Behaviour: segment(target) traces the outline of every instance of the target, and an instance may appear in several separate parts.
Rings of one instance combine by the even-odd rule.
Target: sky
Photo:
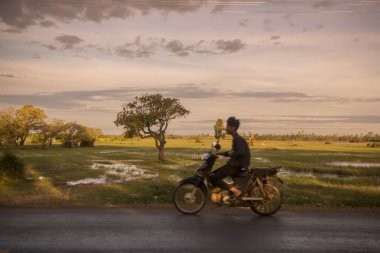
[[[107,134],[119,134],[123,131],[113,123],[123,104],[132,101],[135,96],[159,93],[167,97],[176,97],[192,113],[186,117],[174,120],[167,129],[170,134],[189,134],[212,133],[216,119],[234,116],[241,120],[241,131],[247,132],[283,134],[288,133],[346,134],[380,132],[380,0],[256,0],[247,1],[163,0],[1,0],[0,8],[0,109],[10,106],[19,107],[25,104],[30,104],[40,107],[51,117],[100,128]]]

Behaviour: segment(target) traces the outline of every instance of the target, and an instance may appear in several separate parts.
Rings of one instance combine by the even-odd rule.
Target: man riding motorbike
[[[240,136],[237,131],[240,125],[240,121],[234,117],[229,117],[227,120],[226,132],[233,136],[232,149],[231,151],[223,152],[219,152],[216,154],[232,158],[225,165],[215,170],[210,176],[210,181],[214,186],[218,186],[233,193],[231,196],[230,201],[234,201],[238,199],[241,194],[241,191],[235,187],[229,185],[222,180],[229,176],[233,176],[239,172],[244,168],[248,169],[250,162],[250,150],[248,144],[243,137]]]

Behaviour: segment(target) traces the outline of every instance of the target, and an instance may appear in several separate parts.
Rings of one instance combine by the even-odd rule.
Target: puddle
[[[346,167],[363,168],[369,168],[380,167],[380,163],[371,163],[353,162],[341,162],[337,161],[335,162],[330,162],[325,164],[325,165],[341,167]]]
[[[171,175],[167,178],[169,178],[169,180],[173,181],[178,182],[182,180],[182,178],[176,175]]]
[[[119,153],[123,153],[120,151],[113,151],[115,150],[110,151],[104,150],[106,151],[100,151],[99,154],[106,154]]]
[[[71,181],[67,182],[67,185],[90,184],[118,183],[128,181],[139,179],[145,179],[158,177],[158,174],[154,174],[142,169],[138,168],[134,165],[132,165],[121,163],[117,163],[113,161],[99,160],[101,161],[93,161],[91,168],[95,170],[99,169],[103,169],[106,171],[105,174],[97,178],[87,178],[79,180]]]
[[[80,180],[72,181],[67,182],[67,185],[71,185],[86,184],[102,184],[110,182],[108,181],[106,176],[101,176],[103,177],[95,178],[88,178]],[[112,180],[111,182],[115,183],[118,182],[122,182],[119,180]]]
[[[356,176],[352,176],[333,174],[320,173],[306,172],[297,172],[289,170],[284,169],[282,168],[278,174],[279,176],[283,175],[288,176],[302,177],[311,178],[357,178]]]
[[[194,166],[199,164],[199,162],[190,162],[188,163],[181,163],[177,164],[165,165],[165,168],[174,170],[181,169],[188,166],[193,166],[194,164]]]
[[[270,162],[268,159],[260,157],[254,157],[254,159],[258,161],[267,163]]]

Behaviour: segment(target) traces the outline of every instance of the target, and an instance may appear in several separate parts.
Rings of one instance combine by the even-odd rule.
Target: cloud
[[[220,51],[221,49],[223,53],[232,53],[236,52],[240,50],[245,46],[241,41],[240,39],[236,39],[232,41],[219,40],[217,41],[216,42],[217,47]]]
[[[330,8],[334,7],[335,3],[332,1],[322,1],[315,3],[312,5],[315,9],[316,8],[332,9]]]
[[[219,0],[218,2],[213,9],[212,12],[215,13],[223,11],[225,9],[226,5],[227,4],[233,2],[230,0]]]
[[[5,78],[24,78],[27,76],[18,76],[11,74],[0,74],[0,77]]]
[[[4,23],[11,27],[13,31],[22,31],[33,25],[43,25],[50,27],[53,23],[45,23],[51,19],[65,22],[80,21],[101,22],[105,20],[114,19],[125,19],[130,17],[139,12],[145,14],[155,11],[167,16],[170,12],[184,13],[197,11],[202,5],[207,3],[207,0],[192,0],[170,1],[153,1],[149,0],[129,1],[112,0],[94,1],[77,1],[55,0],[54,2],[47,0],[32,1],[28,0],[1,0],[0,20]]]
[[[271,32],[275,30],[272,24],[272,20],[268,19],[265,19],[263,20],[264,28],[267,32]]]
[[[309,28],[305,28],[304,27],[303,32],[314,31],[320,30],[324,28],[325,26],[322,24],[320,24],[314,27]]]
[[[186,44],[178,39],[173,39],[169,40],[165,38],[153,38],[155,37],[142,38],[141,36],[137,36],[132,42],[128,42],[121,46],[116,47],[115,51],[118,56],[129,58],[151,57],[159,51],[167,51],[175,56],[184,57],[189,56],[192,54],[211,54],[215,55],[222,54],[229,54],[237,52],[245,47],[240,39],[230,40],[224,40],[210,41],[200,40],[196,42]]]
[[[31,104],[48,108],[53,109],[71,109],[82,108],[84,103],[92,102],[96,102],[100,100],[99,98],[121,101],[127,98],[133,98],[135,95],[140,94],[140,89],[137,87],[133,88],[108,89],[104,90],[84,90],[80,91],[58,92],[41,93],[18,95],[0,95],[0,103],[11,104],[16,105]]]
[[[283,16],[283,19],[287,21],[287,22],[290,27],[294,27],[295,25],[295,24],[292,19],[293,18],[295,14],[291,13],[289,14],[285,14],[287,15]]]
[[[42,21],[38,24],[42,27],[47,27],[45,28],[52,27],[58,27],[55,23],[49,20],[46,20]]]
[[[239,26],[246,27],[248,26],[249,20],[247,19],[243,19],[239,21],[238,24]]]
[[[277,40],[281,38],[282,37],[278,36],[272,35],[270,39],[271,40]]]
[[[43,45],[44,47],[50,50],[57,50],[57,47],[53,45]]]
[[[185,46],[181,41],[177,40],[172,40],[166,44],[166,48],[171,52],[176,54],[178,56],[188,56],[190,51],[193,49],[193,46]]]
[[[15,78],[15,76],[11,74],[0,74],[0,77],[11,78]]]
[[[160,38],[148,37],[147,39],[143,39],[141,36],[137,36],[134,40],[133,42],[128,42],[121,46],[117,47],[116,47],[115,51],[118,56],[129,58],[141,58],[143,57],[148,58],[155,54],[164,44],[166,40],[165,38]]]
[[[71,35],[63,35],[55,38],[58,42],[62,44],[64,50],[65,49],[72,49],[77,45],[84,41],[84,40],[78,37],[79,36]]]

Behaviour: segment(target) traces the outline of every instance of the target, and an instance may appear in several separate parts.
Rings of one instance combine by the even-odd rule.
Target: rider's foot
[[[230,197],[230,201],[234,201],[238,200],[242,192],[238,189],[234,187],[232,187],[231,189],[230,187],[230,191],[233,193]]]
[[[230,197],[229,201],[231,202],[235,202],[235,201],[239,200],[239,196],[237,196],[234,194],[233,193]]]

